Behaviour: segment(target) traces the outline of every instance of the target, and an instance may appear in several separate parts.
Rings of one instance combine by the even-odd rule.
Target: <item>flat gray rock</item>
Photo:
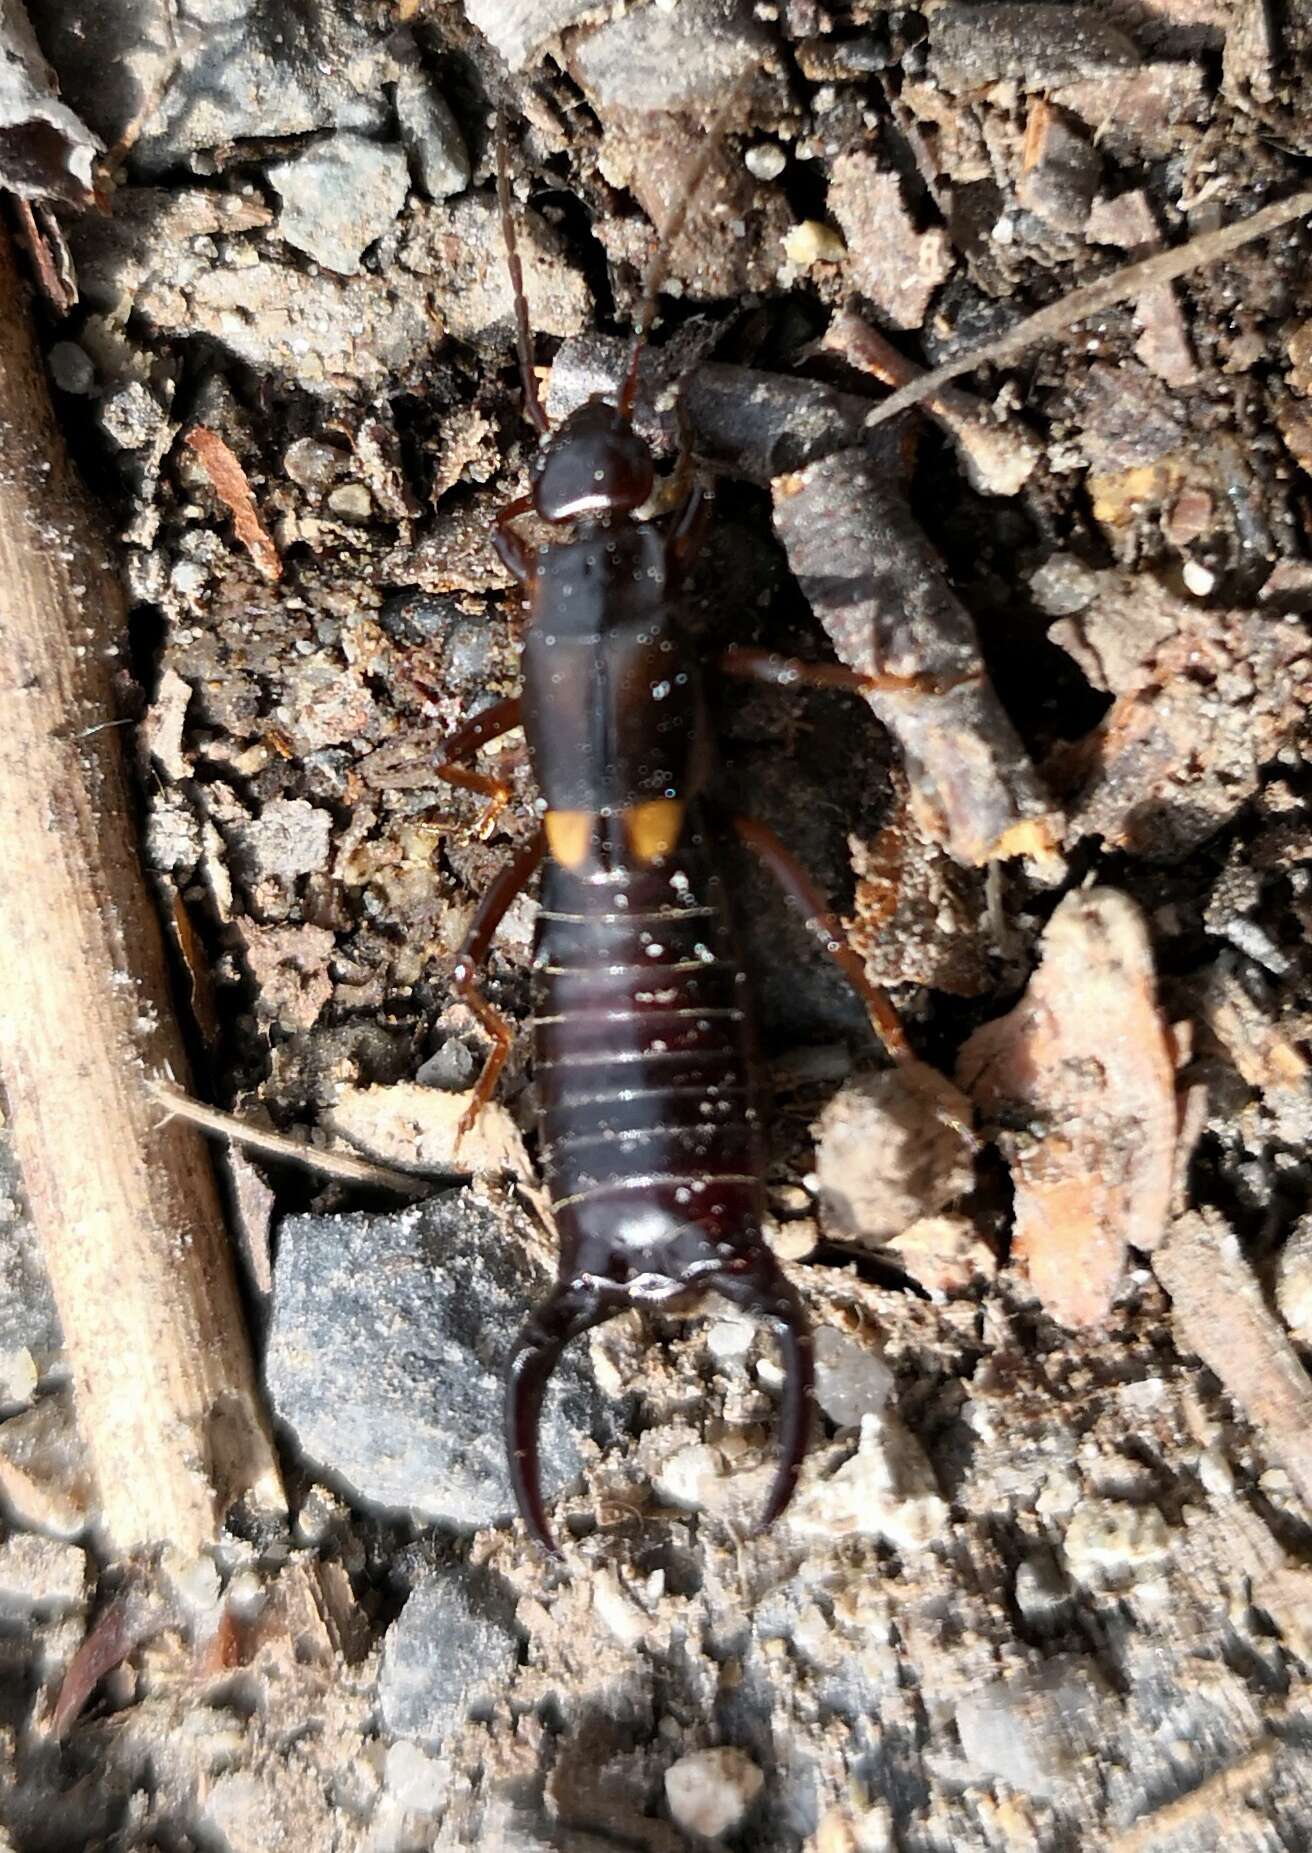
[[[471,1188],[446,1193],[393,1215],[292,1216],[279,1225],[272,1318],[265,1368],[272,1403],[310,1461],[335,1477],[364,1503],[467,1529],[510,1518],[512,1506],[501,1431],[502,1378],[506,1357],[530,1307],[548,1290],[549,1282],[508,1216]],[[544,1408],[541,1432],[544,1487],[549,1494],[579,1474],[582,1442],[604,1418],[604,1402],[590,1380],[586,1343],[581,1341],[563,1359]]]
[[[357,134],[339,133],[285,162],[269,167],[267,176],[283,202],[276,229],[281,239],[336,273],[347,275],[357,273],[364,252],[390,229],[404,207],[409,187],[409,167],[402,147],[381,145]]]
[[[481,1593],[464,1569],[454,1566],[448,1571],[436,1571],[417,1585],[385,1637],[378,1692],[382,1720],[389,1733],[437,1745],[482,1703],[490,1703],[509,1686],[519,1655],[508,1602],[491,1589]]]

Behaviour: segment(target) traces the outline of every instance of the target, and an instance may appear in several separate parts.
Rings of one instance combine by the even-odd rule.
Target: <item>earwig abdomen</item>
[[[535,1072],[538,1079],[543,1157],[565,1255],[595,1247],[604,1229],[614,1271],[679,1278],[694,1258],[715,1269],[760,1228],[761,1154],[752,1094],[742,975],[727,945],[717,891],[695,843],[656,869],[629,870],[613,881],[582,880],[552,864],[545,878],[536,961]]]
[[[512,1460],[517,1496],[533,1530],[546,1541],[545,1522],[537,1490],[536,1429],[542,1388],[562,1345],[576,1334],[629,1305],[659,1306],[698,1287],[711,1287],[764,1318],[785,1345],[787,1372],[781,1463],[764,1517],[774,1518],[792,1491],[805,1442],[810,1378],[809,1346],[800,1306],[763,1239],[763,1163],[743,974],[734,956],[717,882],[694,824],[674,852],[648,867],[624,857],[613,871],[582,876],[552,861],[544,869],[535,961],[534,1066],[543,1162],[561,1242],[559,1288],[522,1336],[512,1368]]]

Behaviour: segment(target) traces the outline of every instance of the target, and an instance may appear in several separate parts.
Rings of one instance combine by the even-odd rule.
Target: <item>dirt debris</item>
[[[364,1848],[679,1849],[691,1843],[666,1778],[693,1767],[700,1797],[745,1809],[725,1837],[772,1853],[1227,1846],[1260,1822],[1265,1845],[1304,1845],[1309,1814],[1297,1759],[1312,1592],[1303,1564],[1302,1366],[1258,1284],[1299,1337],[1308,1126],[1307,423],[1304,24],[1257,8],[941,6],[922,17],[811,5],[443,5],[417,14],[241,2],[223,21],[180,21],[174,71],[162,14],[52,8],[40,31],[69,101],[106,143],[153,97],[107,213],[67,220],[84,307],[48,332],[60,402],[123,538],[138,616],[121,683],[143,729],[148,842],[214,984],[213,1090],[268,1141],[241,1188],[299,1507],[286,1534],[233,1527],[215,1565],[174,1568],[144,1627],[108,1628],[56,1770],[39,1731],[91,1614],[112,1621],[115,1588],[57,1460],[62,1391],[57,1331],[6,1215],[0,1257],[0,1486],[15,1443],[7,1537],[43,1521],[87,1552],[79,1601],[56,1614],[0,1595],[0,1828],[26,1853],[74,1845]],[[436,741],[516,686],[517,603],[486,537],[527,471],[488,120],[506,109],[520,236],[553,418],[614,381],[654,240],[741,71],[704,201],[677,245],[638,414],[666,465],[678,448],[675,381],[717,504],[687,613],[711,660],[730,643],[976,683],[874,700],[709,687],[728,789],[762,809],[818,877],[935,1068],[1051,1014],[1062,1057],[989,1096],[1014,1183],[884,1073],[859,1012],[774,898],[730,859],[772,1069],[771,1234],[817,1323],[817,1433],[793,1524],[753,1531],[773,1466],[779,1375],[771,1337],[715,1301],[580,1340],[554,1455],[563,1564],[542,1562],[507,1524],[495,1373],[552,1257],[531,1199],[533,1142],[522,1047],[456,1168],[452,1134],[486,1045],[448,980],[477,898],[531,830],[533,795],[517,735],[480,758],[515,794],[486,840],[478,800],[433,780]],[[1131,958],[1053,964],[1053,926],[1101,907],[1108,882],[1138,915]],[[1036,1312],[1026,1217],[1065,1186],[1088,1243]],[[509,918],[489,963],[492,1001],[523,1020],[532,901]],[[199,422],[233,457],[257,526],[233,545],[236,512],[176,438]],[[379,189],[321,190],[304,240],[278,187],[338,152]],[[886,1110],[837,1157],[811,1138],[869,1088]],[[497,1681],[466,1698],[444,1627]],[[881,413],[929,369],[925,424]],[[1120,1256],[1169,1222],[1153,1275]],[[965,391],[931,377],[987,342]],[[1094,1323],[1067,1332],[1047,1315],[1094,1300]],[[1239,248],[1242,222],[1271,202],[1266,238]],[[852,1252],[837,1205],[880,1238]],[[1144,257],[1162,267],[1110,285],[1108,270]],[[1176,1060],[1193,1117],[1177,1145]]]

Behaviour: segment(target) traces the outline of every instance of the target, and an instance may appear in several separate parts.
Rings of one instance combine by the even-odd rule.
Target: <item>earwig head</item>
[[[588,516],[601,518],[631,512],[648,499],[654,483],[654,465],[650,449],[612,405],[596,396],[570,414],[542,444],[532,469],[531,490],[535,511],[549,522],[565,522]]]

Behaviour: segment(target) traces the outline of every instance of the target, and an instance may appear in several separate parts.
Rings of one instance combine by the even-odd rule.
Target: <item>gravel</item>
[[[276,1413],[292,1429],[304,1454],[366,1503],[465,1530],[509,1517],[511,1507],[500,1421],[502,1371],[507,1354],[532,1302],[546,1290],[545,1272],[526,1255],[524,1224],[471,1188],[447,1193],[394,1215],[294,1216],[280,1226],[266,1376]],[[564,1358],[543,1412],[542,1433],[543,1484],[550,1490],[578,1476],[598,1406],[581,1353]]]

